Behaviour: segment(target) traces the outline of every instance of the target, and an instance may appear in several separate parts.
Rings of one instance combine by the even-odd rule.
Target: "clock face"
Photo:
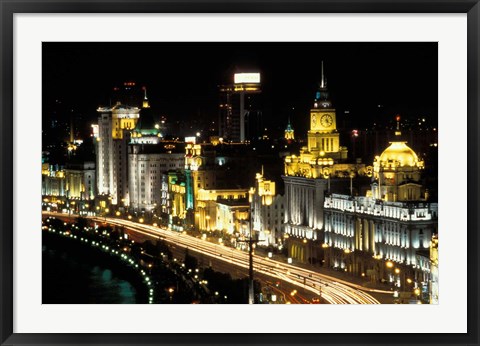
[[[324,127],[330,127],[333,123],[333,118],[330,114],[326,114],[322,116],[320,120],[320,124]]]

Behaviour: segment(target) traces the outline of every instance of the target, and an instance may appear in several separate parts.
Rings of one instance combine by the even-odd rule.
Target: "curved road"
[[[379,301],[364,291],[392,294],[391,292],[371,289],[367,289],[361,286],[337,279],[323,274],[259,256],[254,255],[254,268],[255,272],[261,273],[269,276],[298,286],[317,294],[321,293],[322,298],[332,304],[379,304]],[[131,230],[160,238],[184,248],[188,247],[192,251],[224,261],[244,268],[248,268],[249,259],[248,253],[228,247],[219,244],[219,245],[181,233],[149,225],[141,224],[126,220],[111,218],[91,218],[99,222],[106,222],[131,229]]]
[[[254,271],[291,284],[318,295],[331,304],[377,304],[381,303],[366,292],[371,292],[392,294],[392,292],[366,288],[361,286],[310,270],[298,267],[257,255],[254,255]],[[175,231],[121,219],[88,217],[94,221],[102,223],[106,222],[115,225],[127,228],[132,231],[151,237],[164,240],[175,244],[180,247],[187,248],[192,251],[244,268],[248,268],[249,258],[247,252],[224,246],[220,244],[216,244]],[[53,216],[68,216],[55,213],[44,213]]]

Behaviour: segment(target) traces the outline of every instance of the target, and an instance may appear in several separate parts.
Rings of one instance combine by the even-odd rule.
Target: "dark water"
[[[113,269],[90,253],[88,248],[80,249],[64,249],[44,243],[42,250],[42,303],[47,304],[120,304],[137,303],[137,292],[134,286],[120,272]]]

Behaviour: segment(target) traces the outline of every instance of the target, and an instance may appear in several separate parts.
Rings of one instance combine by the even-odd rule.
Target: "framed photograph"
[[[475,1],[410,2],[406,1],[219,2],[51,1],[1,1],[2,28],[1,57],[2,151],[0,169],[2,239],[1,266],[1,345],[46,344],[192,345],[199,344],[249,345],[253,344],[324,345],[345,344],[478,345],[478,236],[479,30],[480,5]]]

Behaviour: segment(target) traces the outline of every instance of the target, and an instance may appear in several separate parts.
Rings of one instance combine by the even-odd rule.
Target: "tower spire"
[[[147,96],[147,89],[145,86],[142,88],[144,92],[144,98],[142,108],[150,108],[149,102]]]
[[[327,88],[327,83],[324,72],[324,68],[323,59],[321,62],[321,78],[318,89],[315,96],[314,107],[312,108],[332,108],[332,106],[331,102]]]
[[[288,122],[287,126],[285,130],[285,139],[288,140],[293,140],[294,138],[294,131],[291,125],[290,114],[288,117]]]
[[[74,133],[74,127],[73,110],[70,114],[70,143],[73,143],[75,138]]]
[[[324,74],[323,59],[321,62],[321,88],[325,88],[325,81]]]
[[[397,114],[396,119],[397,124],[395,134],[395,136],[399,137],[400,135],[401,137],[400,122],[401,118],[399,114]]]

